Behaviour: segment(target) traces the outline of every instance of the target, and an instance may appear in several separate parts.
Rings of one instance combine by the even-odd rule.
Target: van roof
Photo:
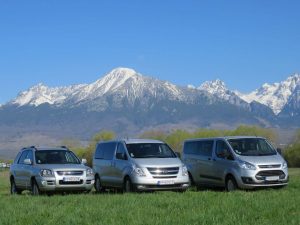
[[[189,139],[184,142],[188,142],[191,141],[204,140],[208,140],[223,139],[227,140],[230,139],[239,139],[254,138],[260,138],[265,139],[264,137],[258,136],[223,136],[219,137],[215,137],[201,138]]]
[[[131,144],[146,143],[161,143],[159,144],[165,143],[159,140],[149,139],[118,139],[118,140],[102,141],[98,142],[101,143],[117,142],[118,142],[122,141],[126,143],[127,144]]]

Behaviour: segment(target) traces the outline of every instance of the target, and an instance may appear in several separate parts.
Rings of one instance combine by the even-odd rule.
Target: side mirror
[[[179,152],[175,152],[175,153],[179,159],[180,157],[181,159],[181,153]]]
[[[277,148],[277,152],[281,155],[282,155],[282,149],[281,148]]]
[[[32,165],[32,161],[31,160],[27,158],[28,159],[26,159],[23,161],[25,165]]]
[[[86,163],[87,165],[87,160],[86,159],[82,159],[81,163],[85,165]]]

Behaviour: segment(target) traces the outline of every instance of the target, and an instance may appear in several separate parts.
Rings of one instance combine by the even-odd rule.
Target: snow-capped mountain
[[[39,84],[21,93],[13,100],[8,104],[12,104],[20,106],[29,105],[38,106],[45,103],[52,105],[72,104],[73,105],[87,103],[94,103],[103,97],[110,96],[114,94],[118,95],[119,100],[126,97],[128,101],[132,103],[137,99],[145,98],[148,96],[157,97],[166,97],[170,99],[184,100],[184,95],[182,89],[171,83],[166,81],[162,81],[149,77],[143,76],[132,69],[124,68],[116,68],[106,75],[93,83],[89,84],[83,84],[66,87],[48,87],[42,84]]]
[[[232,104],[240,106],[247,108],[249,108],[249,105],[232,91],[227,88],[225,83],[219,79],[218,79],[211,81],[207,81],[201,84],[197,89],[200,90],[205,91],[211,94]]]
[[[294,91],[299,89],[300,76],[296,74],[281,83],[267,84],[247,95],[232,91],[227,88],[224,82],[218,79],[213,81],[206,81],[198,87],[191,85],[184,87],[178,86],[171,83],[143,75],[130,68],[116,68],[91,84],[82,84],[63,87],[48,87],[42,84],[38,84],[21,93],[14,99],[1,107],[0,112],[4,124],[7,120],[15,122],[15,118],[24,112],[27,114],[19,117],[23,124],[23,118],[29,117],[35,125],[38,113],[46,109],[51,112],[53,124],[58,119],[61,124],[68,120],[75,122],[80,115],[94,117],[86,120],[97,122],[101,121],[105,123],[111,120],[102,121],[99,116],[106,118],[114,114],[127,116],[123,119],[132,125],[149,124],[151,119],[152,123],[174,123],[174,121],[193,120],[205,124],[224,123],[230,126],[234,123],[254,123],[272,126],[280,122],[277,116],[273,112],[280,113],[281,118],[288,118],[293,115],[299,115],[299,95]],[[13,116],[14,112],[18,115]]]
[[[237,92],[236,93],[239,97],[246,101],[246,102],[251,103],[252,101],[256,101],[267,106],[271,108],[276,115],[280,113],[284,107],[288,102],[290,97],[293,93],[295,91],[296,87],[300,85],[300,76],[299,74],[295,74],[293,75],[288,77],[286,80],[279,83],[269,84],[265,84],[260,88],[248,94],[244,94]]]
[[[39,83],[39,84],[32,87],[28,90],[20,93],[15,99],[10,102],[10,104],[15,104],[20,106],[29,105],[38,106],[45,103],[51,104],[61,104],[74,93],[85,86],[87,85],[77,85],[66,87],[48,87],[41,83]]]

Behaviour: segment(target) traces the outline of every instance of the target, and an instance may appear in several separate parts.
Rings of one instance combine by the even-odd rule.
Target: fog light
[[[43,186],[46,186],[47,185],[47,181],[43,181],[41,182]]]
[[[251,177],[242,177],[242,179],[243,183],[248,184],[254,183],[253,182],[253,181]]]

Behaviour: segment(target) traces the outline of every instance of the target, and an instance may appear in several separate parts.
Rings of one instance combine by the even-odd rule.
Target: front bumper
[[[288,185],[289,176],[288,175],[288,170],[286,169],[274,169],[272,170],[242,170],[239,177],[238,175],[237,177],[237,181],[239,188],[245,189],[249,189],[269,187],[275,187],[284,186]]]
[[[152,176],[146,177],[132,176],[131,179],[137,190],[144,191],[149,191],[154,190],[152,191],[161,190],[187,190],[189,187],[189,177],[187,176],[179,176],[175,178],[165,179],[167,178],[153,178]]]
[[[89,191],[93,188],[94,182],[94,177],[90,177],[80,176],[80,177],[79,181],[73,182],[64,182],[63,177],[56,176],[54,177],[37,177],[36,180],[41,191],[49,192],[64,191]]]

